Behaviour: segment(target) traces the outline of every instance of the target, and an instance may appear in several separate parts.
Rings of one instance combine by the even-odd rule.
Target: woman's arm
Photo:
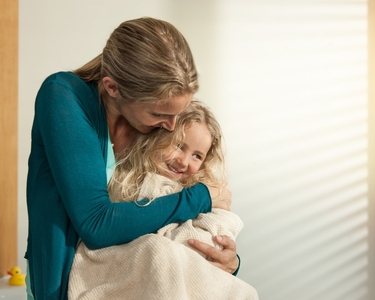
[[[52,213],[46,216],[52,222],[56,215],[67,213],[72,224],[80,237],[89,248],[99,248],[128,242],[144,234],[155,232],[163,226],[172,222],[182,222],[190,218],[194,218],[201,212],[207,212],[211,210],[211,199],[207,188],[202,184],[184,190],[180,193],[156,199],[150,206],[140,208],[132,202],[126,203],[112,203],[109,198],[107,190],[106,173],[106,163],[103,148],[107,141],[104,109],[99,109],[98,99],[94,98],[93,90],[74,75],[70,73],[60,73],[49,78],[43,85],[37,97],[33,139],[40,146],[41,150],[38,155],[45,156],[45,161],[41,168],[35,171],[39,181],[44,176],[53,178],[49,192],[45,194],[45,188],[41,182],[35,195],[39,202],[31,205],[38,205],[40,210],[47,210]],[[52,203],[50,195],[55,193],[59,199]]]

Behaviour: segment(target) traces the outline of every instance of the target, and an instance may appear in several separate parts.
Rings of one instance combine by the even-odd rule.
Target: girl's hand
[[[232,194],[229,189],[228,184],[226,184],[221,190],[218,188],[210,186],[208,186],[210,193],[212,201],[212,208],[218,208],[230,211],[230,207],[232,202],[231,198]]]
[[[227,236],[223,235],[224,236],[216,236],[215,241],[219,244],[223,246],[223,250],[219,250],[214,247],[200,241],[193,239],[188,240],[189,245],[194,248],[203,253],[210,258],[209,262],[215,266],[231,274],[232,274],[237,270],[239,262],[236,251],[236,243]]]

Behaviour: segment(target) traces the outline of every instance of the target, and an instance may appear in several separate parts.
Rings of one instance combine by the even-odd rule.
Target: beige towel
[[[119,299],[150,300],[156,299],[165,300],[203,300],[207,299],[224,300],[258,300],[258,295],[254,288],[240,279],[212,265],[201,256],[194,251],[161,235],[150,234],[141,237],[127,244],[105,248],[98,250],[90,250],[85,247],[78,247],[70,275],[68,298],[72,300],[76,299],[89,300]]]
[[[220,248],[213,240],[213,236],[220,235],[227,235],[234,240],[244,225],[236,214],[220,209],[214,209],[211,213],[201,214],[195,219],[180,223],[170,224],[159,230],[157,234],[151,234],[143,236],[127,244],[109,247],[97,250],[90,250],[81,242],[77,248],[69,279],[68,298],[72,300],[79,299],[161,299],[165,300],[202,299],[234,299],[239,300],[243,299],[256,300],[259,296],[254,288],[240,279],[212,265],[203,257],[187,245],[187,240],[192,237]],[[157,197],[182,190],[180,186],[162,176],[150,174],[146,177],[140,197],[155,195]]]

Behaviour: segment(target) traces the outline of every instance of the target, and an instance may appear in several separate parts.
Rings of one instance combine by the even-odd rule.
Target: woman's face
[[[175,127],[177,117],[188,105],[193,98],[193,94],[187,94],[175,97],[161,103],[151,104],[128,103],[120,105],[118,107],[119,112],[123,115],[130,125],[140,132],[145,134],[149,133],[156,128],[162,127],[169,131],[173,131]]]
[[[205,123],[194,122],[191,126],[185,129],[185,140],[183,143],[172,149],[162,157],[160,174],[171,179],[176,181],[178,180],[185,179],[190,176],[197,173],[205,159],[208,152],[212,144],[212,138],[207,126]]]

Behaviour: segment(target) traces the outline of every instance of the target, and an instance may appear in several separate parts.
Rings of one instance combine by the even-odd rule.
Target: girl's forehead
[[[212,141],[212,136],[206,123],[203,123],[195,122],[191,124],[191,126],[185,128],[185,140],[188,142],[193,142],[198,145],[202,144],[211,145]]]

